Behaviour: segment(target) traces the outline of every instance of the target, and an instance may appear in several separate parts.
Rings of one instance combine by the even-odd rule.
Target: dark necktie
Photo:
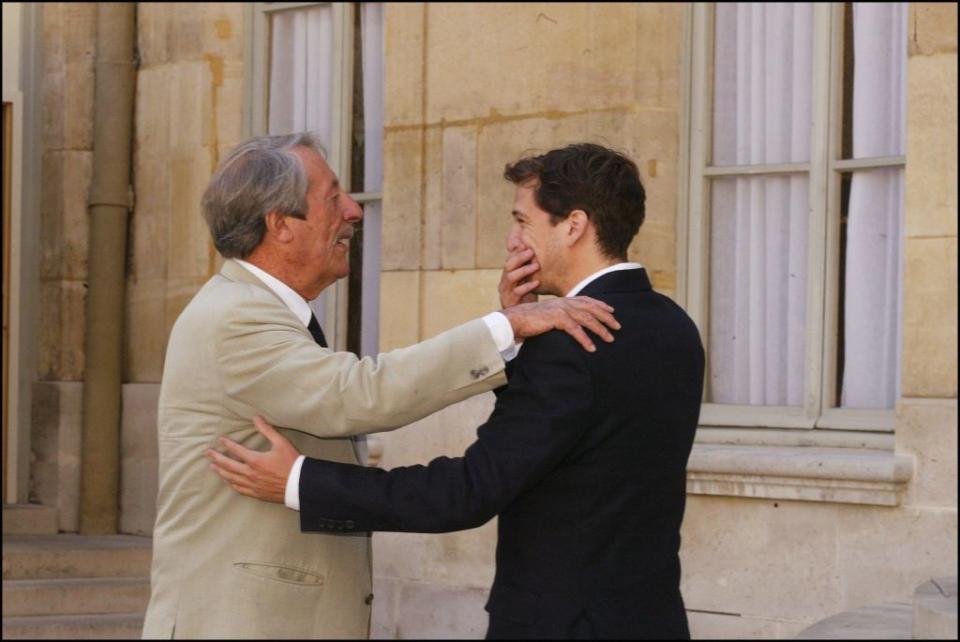
[[[318,321],[313,313],[311,313],[310,321],[308,325],[308,329],[317,344],[324,348],[328,347],[326,340]]]

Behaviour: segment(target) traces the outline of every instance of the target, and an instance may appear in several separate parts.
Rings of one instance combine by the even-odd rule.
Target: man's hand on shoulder
[[[584,296],[569,298],[557,298],[541,302],[520,304],[501,310],[511,324],[516,340],[520,340],[545,333],[551,330],[562,330],[568,333],[588,351],[593,352],[597,349],[583,328],[587,328],[607,342],[613,342],[614,338],[608,328],[617,329],[621,327],[612,314],[614,308],[601,301]]]
[[[205,454],[212,461],[211,468],[237,492],[252,498],[279,503],[284,503],[286,484],[291,470],[299,454],[295,447],[260,416],[256,416],[253,421],[257,429],[271,444],[271,450],[261,452],[249,449],[225,437],[219,439],[233,459],[209,448]]]

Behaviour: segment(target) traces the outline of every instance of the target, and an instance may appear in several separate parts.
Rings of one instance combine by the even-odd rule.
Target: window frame
[[[354,189],[351,183],[351,137],[353,121],[354,16],[359,3],[339,2],[256,2],[245,5],[245,96],[243,130],[244,138],[268,134],[268,126],[270,44],[270,15],[285,11],[297,10],[318,6],[331,6],[334,60],[331,140],[327,146],[327,162],[354,200],[364,207],[369,203],[382,202],[383,191],[369,192]],[[326,303],[322,324],[332,348],[339,351],[347,351],[347,339],[349,288],[348,279],[339,279],[324,292]],[[368,275],[364,275],[364,288],[367,287]]]
[[[834,407],[832,389],[836,386],[839,306],[840,195],[842,172],[879,167],[905,167],[905,155],[855,159],[841,159],[844,3],[814,3],[811,152],[810,162],[739,166],[712,166],[706,162],[711,156],[713,91],[714,3],[694,3],[688,5],[684,33],[684,85],[681,151],[686,157],[681,178],[678,217],[678,298],[698,326],[706,348],[709,374],[709,304],[710,184],[714,177],[766,175],[805,175],[809,177],[808,279],[805,357],[804,403],[803,407],[763,406],[703,403],[700,420],[702,427],[734,428],[815,429],[892,433],[895,421],[895,411]],[[705,396],[709,393],[707,376]]]

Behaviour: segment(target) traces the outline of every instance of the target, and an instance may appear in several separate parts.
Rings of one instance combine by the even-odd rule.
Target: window
[[[696,3],[692,12],[690,67],[688,210],[681,291],[686,307],[699,326],[708,355],[702,425],[712,426],[893,431],[893,406],[899,391],[907,11],[905,3]]]
[[[383,5],[379,3],[255,3],[249,8],[247,129],[250,135],[278,134],[309,130],[317,135],[327,152],[327,162],[365,212],[351,244],[350,276],[324,291],[311,305],[333,347],[364,355],[378,353],[380,222],[382,202],[383,80]]]

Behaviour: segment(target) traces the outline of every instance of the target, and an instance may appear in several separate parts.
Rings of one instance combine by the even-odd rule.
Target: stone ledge
[[[889,451],[860,449],[805,447],[786,447],[695,444],[688,463],[687,492],[692,494],[895,506],[899,504],[906,482],[912,477],[913,465],[912,459]]]
[[[37,504],[3,504],[3,535],[54,535],[58,532],[57,525],[58,514],[56,508]]]
[[[917,588],[914,595],[913,625],[912,630],[914,639],[957,639],[958,623],[957,577],[948,577],[935,578]]]

